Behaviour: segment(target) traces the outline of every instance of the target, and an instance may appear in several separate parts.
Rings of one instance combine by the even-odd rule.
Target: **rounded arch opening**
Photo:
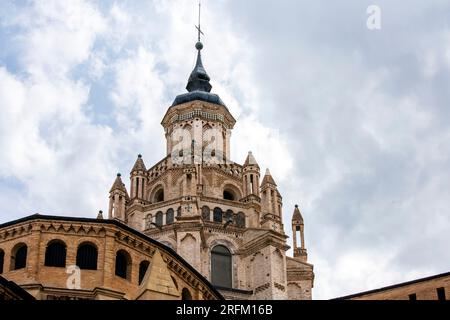
[[[222,223],[223,217],[223,212],[221,208],[217,207],[215,209],[214,207],[213,214],[213,221],[216,222]]]
[[[192,296],[190,292],[187,288],[183,288],[182,293],[182,300],[192,300]]]
[[[212,248],[211,253],[211,280],[212,284],[219,287],[228,288],[232,288],[232,255],[230,250],[226,246],[222,245],[217,245]]]
[[[57,239],[53,240],[51,240],[47,245],[45,253],[45,259],[44,264],[45,266],[54,267],[65,267],[66,265],[66,259],[67,247],[65,243],[61,240]]]
[[[223,188],[223,198],[224,200],[237,201],[241,198],[241,193],[239,189],[236,186],[229,184]]]
[[[76,264],[80,269],[87,270],[97,270],[98,253],[98,249],[97,248],[93,243],[89,242],[83,242],[78,246],[76,260]]]
[[[167,225],[175,223],[174,222],[174,210],[171,208],[167,210],[166,215],[166,223]]]
[[[165,196],[164,189],[165,189],[163,185],[162,184],[158,184],[153,190],[150,194],[149,199],[151,203],[157,203],[165,201]]]
[[[158,190],[155,194],[154,201],[156,203],[165,201],[164,200],[164,189],[162,188]]]
[[[130,254],[127,251],[123,250],[118,250],[116,254],[115,271],[115,275],[122,278],[130,281],[131,279],[131,263],[132,263]]]
[[[18,243],[13,249],[11,253],[11,271],[21,269],[26,267],[27,259],[27,245],[23,243]]]
[[[163,226],[163,215],[164,215],[162,211],[158,211],[155,216],[155,224],[160,227]]]

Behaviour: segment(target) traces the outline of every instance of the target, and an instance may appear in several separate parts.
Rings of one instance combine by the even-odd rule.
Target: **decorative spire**
[[[141,154],[139,154],[137,159],[132,169],[132,172],[139,171],[145,171],[147,170],[143,160]]]
[[[244,167],[248,166],[253,165],[259,168],[259,166],[251,151],[250,150],[244,164]]]
[[[125,186],[121,179],[121,175],[122,174],[118,173],[115,181],[110,190],[110,193],[116,190],[119,190],[124,192],[127,193]]]
[[[210,92],[212,88],[211,84],[209,82],[210,78],[203,66],[201,55],[201,50],[203,49],[203,45],[201,41],[201,35],[204,35],[201,29],[201,4],[199,1],[199,17],[198,26],[195,27],[198,31],[198,41],[195,46],[198,51],[196,64],[193,71],[192,71],[187,84],[186,89],[190,92],[195,91],[199,91]]]
[[[275,187],[277,186],[269,170],[270,169],[267,169],[264,177],[262,183],[262,185],[267,184],[271,184],[275,186]]]
[[[297,205],[295,205],[295,209],[293,214],[292,221],[300,221],[298,222],[303,223],[303,218],[299,209],[299,206]]]

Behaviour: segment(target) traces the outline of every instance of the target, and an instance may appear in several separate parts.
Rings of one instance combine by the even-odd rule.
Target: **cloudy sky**
[[[344,0],[338,1],[204,0],[202,24],[205,34],[204,64],[212,80],[213,92],[218,93],[238,120],[232,139],[232,160],[242,163],[251,149],[262,168],[270,168],[283,196],[285,228],[290,235],[290,219],[295,203],[300,205],[306,224],[306,243],[316,274],[314,298],[330,298],[443,272],[450,270],[450,87],[450,2],[446,0]],[[0,8],[0,223],[35,213],[95,217],[99,209],[107,210],[108,191],[118,171],[128,175],[138,153],[142,153],[148,167],[160,160],[165,154],[164,135],[159,122],[176,95],[182,93],[195,60],[197,0],[59,1],[3,0]],[[381,30],[368,30],[366,8],[373,3],[381,8]]]

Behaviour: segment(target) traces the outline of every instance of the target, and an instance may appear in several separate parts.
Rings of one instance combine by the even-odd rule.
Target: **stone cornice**
[[[162,120],[161,125],[166,128],[171,125],[178,122],[185,121],[197,118],[208,121],[217,121],[223,123],[226,128],[232,129],[235,125],[236,121],[226,107],[220,105],[197,100],[170,107],[167,111]]]

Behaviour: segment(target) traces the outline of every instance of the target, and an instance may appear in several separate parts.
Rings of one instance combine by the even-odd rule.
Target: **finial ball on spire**
[[[142,155],[140,154],[139,153],[138,158],[142,158]]]
[[[202,42],[198,41],[195,46],[197,50],[202,50],[203,49],[203,45]]]
[[[117,173],[117,177],[121,177],[121,173]]]
[[[298,208],[298,204],[297,205],[296,203],[295,208]]]

